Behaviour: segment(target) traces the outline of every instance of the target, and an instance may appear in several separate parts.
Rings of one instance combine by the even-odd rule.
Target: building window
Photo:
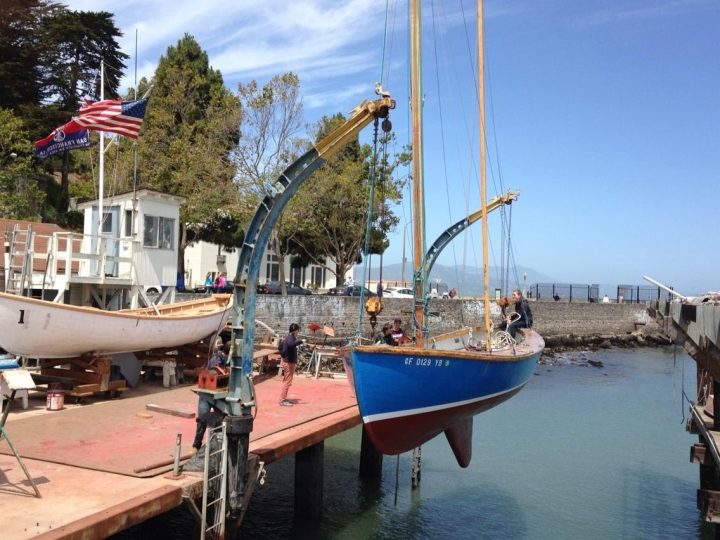
[[[311,266],[311,284],[319,288],[325,288],[324,272],[324,268],[319,266]]]
[[[112,214],[109,212],[103,212],[102,231],[103,234],[108,234],[112,233]]]
[[[173,249],[174,243],[174,219],[170,218],[145,215],[144,220],[143,245],[146,247],[153,247],[163,249]]]
[[[279,270],[278,257],[273,253],[268,253],[267,258],[266,275],[267,281],[279,281]]]
[[[290,282],[300,286],[304,285],[302,281],[302,268],[294,267],[290,267]]]
[[[128,237],[132,236],[132,228],[133,214],[132,210],[126,210],[125,213],[124,232],[124,236]]]

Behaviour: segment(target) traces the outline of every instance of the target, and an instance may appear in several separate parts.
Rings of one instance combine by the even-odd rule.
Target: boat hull
[[[382,453],[392,455],[404,452],[419,446],[447,429],[461,424],[466,419],[491,408],[508,399],[521,390],[532,375],[542,350],[542,339],[533,332],[537,346],[530,346],[507,353],[493,353],[459,350],[421,350],[411,347],[356,347],[350,351],[348,371],[356,396],[365,428],[373,443]]]
[[[157,307],[134,310],[107,311],[92,308],[60,304],[0,292],[0,346],[13,355],[37,358],[70,358],[89,353],[102,354],[115,354],[178,346],[199,341],[224,327],[230,311],[230,294],[211,298]]]

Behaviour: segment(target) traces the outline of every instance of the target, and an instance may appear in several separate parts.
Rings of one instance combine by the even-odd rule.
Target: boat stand
[[[2,412],[2,417],[0,420],[0,440],[5,439],[13,454],[23,471],[27,479],[34,491],[35,497],[41,498],[41,495],[22,459],[13,445],[5,426],[7,418],[18,388],[12,388],[10,397],[6,402]],[[30,387],[34,389],[34,384]]]

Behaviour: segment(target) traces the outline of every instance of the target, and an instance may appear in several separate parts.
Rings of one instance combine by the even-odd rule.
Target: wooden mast
[[[425,251],[425,230],[424,207],[423,178],[423,147],[422,124],[422,91],[420,62],[421,56],[421,15],[420,0],[410,0],[410,31],[411,111],[412,141],[413,232],[414,246],[413,262],[414,274],[414,299],[415,330],[416,346],[423,347],[424,341],[423,337],[424,321],[423,305],[425,296],[425,280],[421,273],[422,261]]]
[[[479,98],[480,161],[482,224],[483,283],[484,291],[484,318],[487,340],[487,350],[490,351],[492,347],[491,340],[490,297],[489,288],[488,241],[487,202],[486,169],[485,99],[484,78],[484,43],[483,20],[483,0],[478,0],[477,7],[477,50]]]

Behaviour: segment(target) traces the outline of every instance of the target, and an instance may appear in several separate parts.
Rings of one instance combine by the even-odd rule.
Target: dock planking
[[[11,438],[40,490],[42,499],[34,498],[18,464],[9,452],[6,442],[0,442],[0,511],[4,517],[3,538],[26,538],[41,534],[59,538],[67,537],[102,538],[168,510],[180,504],[177,493],[196,493],[201,482],[201,474],[189,473],[179,480],[165,478],[164,473],[171,470],[176,433],[183,433],[182,457],[189,458],[195,419],[157,412],[148,419],[146,407],[149,403],[171,410],[186,411],[195,407],[198,399],[188,386],[174,390],[104,402],[58,411],[48,411],[29,417],[11,414],[7,427]],[[280,388],[280,378],[265,379],[256,386],[258,408],[250,443],[250,452],[266,463],[276,461],[359,424],[360,418],[355,399],[347,381],[296,376],[289,397],[294,403],[294,407],[280,407],[278,403]]]

